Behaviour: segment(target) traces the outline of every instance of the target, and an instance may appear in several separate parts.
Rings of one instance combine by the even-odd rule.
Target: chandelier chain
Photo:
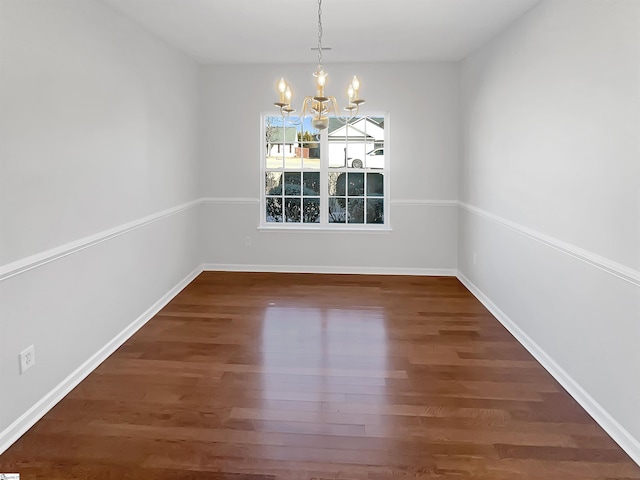
[[[322,0],[318,0],[318,65],[322,67],[322,37],[323,33],[322,20]]]

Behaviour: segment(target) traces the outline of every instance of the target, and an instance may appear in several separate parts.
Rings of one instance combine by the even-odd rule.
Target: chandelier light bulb
[[[324,86],[326,82],[326,74],[325,72],[321,70],[318,75],[318,79],[317,81],[319,86]]]
[[[355,76],[354,76],[351,83],[351,87],[353,88],[353,98],[349,99],[351,100],[349,101],[357,107],[365,102],[364,101],[364,100],[359,99],[358,96],[358,92],[360,87],[360,83],[357,77]]]
[[[316,75],[317,93],[316,100],[318,100],[325,97],[324,89],[326,81],[326,74],[322,68],[318,65],[318,69],[314,75],[315,77]]]
[[[275,105],[281,107],[286,106],[288,103],[285,98],[286,94],[286,90],[289,88],[284,78],[281,78],[277,85],[277,87],[279,94],[279,102],[276,102]]]
[[[292,91],[288,85],[287,85],[285,90],[285,94],[286,104],[289,105],[290,105],[292,97]]]

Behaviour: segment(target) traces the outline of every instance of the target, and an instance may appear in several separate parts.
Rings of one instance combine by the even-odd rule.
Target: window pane
[[[367,196],[383,196],[384,190],[384,179],[383,174],[377,173],[367,173]]]
[[[303,201],[303,222],[308,223],[320,223],[320,198],[305,198]]]
[[[285,159],[285,169],[298,170],[302,168],[302,161],[301,157],[293,155],[294,156],[287,156]]]
[[[365,166],[368,168],[383,169],[385,166],[385,160],[383,144],[381,143],[375,143],[375,148],[367,152]]]
[[[364,199],[355,198],[349,198],[348,201],[348,218],[347,216],[348,223],[364,223]]]
[[[284,124],[282,117],[270,116],[265,118],[265,126],[267,157],[266,168],[282,168],[283,163],[287,166],[292,163],[300,168],[300,158],[296,160],[295,149],[297,142],[297,127]]]
[[[265,134],[266,164],[266,168],[282,168],[284,159],[283,138],[282,120],[281,117],[271,116],[267,116],[265,119]]]
[[[308,148],[309,154],[308,158],[310,159],[314,159],[319,160],[321,157],[320,152],[321,154],[321,149],[319,139],[320,138],[316,139],[312,142],[308,142],[303,145],[307,148]]]
[[[303,156],[303,169],[309,169],[320,170],[320,145],[319,141],[314,141],[312,142],[305,142],[301,144],[301,153]]]
[[[283,166],[283,162],[284,160],[282,156],[267,156],[266,161],[266,168],[269,169],[275,169],[282,168]]]
[[[285,172],[284,176],[285,184],[285,196],[300,196],[301,192],[301,172]]]
[[[348,173],[348,196],[364,196],[364,173]]]
[[[353,168],[363,168],[365,163],[366,155],[366,151],[367,143],[363,138],[361,134],[357,139],[349,139],[349,142],[347,146],[347,159],[348,167]]]
[[[320,170],[320,159],[308,158],[304,158],[303,161],[303,166],[302,168],[306,170]]]
[[[384,200],[381,198],[368,198],[367,201],[367,222],[365,223],[372,224],[384,224]]]
[[[346,223],[346,198],[337,198],[333,197],[329,199],[329,223]]]
[[[310,169],[320,169],[320,151],[319,134],[311,134],[308,130],[302,131],[302,124],[297,134],[296,158],[297,157],[301,159],[300,166],[299,168]]]
[[[270,197],[266,199],[266,222],[283,222],[282,207],[282,198],[277,198]]]
[[[346,143],[342,141],[332,141],[332,137],[330,135],[329,140],[329,168],[342,168],[346,167]]]
[[[345,189],[346,181],[346,173],[341,173],[334,172],[330,173],[329,172],[328,191],[329,196],[346,196],[346,187]]]
[[[320,172],[303,172],[303,195],[308,196],[320,196]]]
[[[282,173],[280,172],[266,172],[266,195],[281,195]]]
[[[301,198],[286,198],[284,207],[285,211],[285,222],[301,222]]]

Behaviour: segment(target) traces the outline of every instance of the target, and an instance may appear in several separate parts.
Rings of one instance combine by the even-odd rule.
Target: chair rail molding
[[[33,269],[112,239],[168,217],[197,206],[202,203],[202,199],[196,199],[143,217],[100,232],[24,258],[5,265],[0,266],[0,282]]]
[[[463,202],[459,202],[460,208],[491,221],[502,226],[539,242],[547,246],[555,249],[567,255],[579,260],[639,287],[640,287],[640,271],[623,265],[613,261],[607,258],[581,248],[512,221],[473,205]]]

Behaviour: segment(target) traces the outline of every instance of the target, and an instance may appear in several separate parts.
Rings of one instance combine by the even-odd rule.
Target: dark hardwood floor
[[[640,479],[640,469],[455,278],[235,273],[204,273],[199,277],[0,457],[0,472],[20,472],[21,480],[40,479],[286,480],[460,478],[496,480],[531,479]]]

